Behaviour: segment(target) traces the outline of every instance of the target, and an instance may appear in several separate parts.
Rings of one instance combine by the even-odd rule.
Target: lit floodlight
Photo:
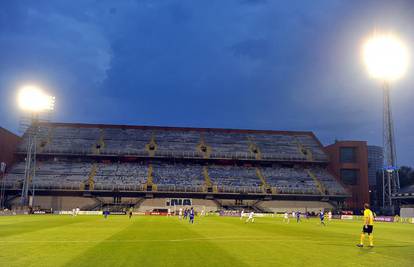
[[[18,96],[18,105],[22,110],[37,113],[52,110],[54,109],[55,97],[46,94],[42,90],[35,86],[25,86],[19,91]]]
[[[407,48],[402,41],[392,34],[376,34],[369,38],[363,46],[363,59],[366,66],[371,77],[385,81],[393,81],[402,77],[405,73],[409,64],[409,53]]]

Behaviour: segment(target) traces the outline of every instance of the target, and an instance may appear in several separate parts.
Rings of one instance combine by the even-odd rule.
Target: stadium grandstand
[[[141,211],[169,209],[172,198],[191,199],[193,206],[213,211],[224,208],[235,209],[251,209],[263,212],[278,212],[289,210],[317,211],[322,208],[334,209],[342,205],[349,194],[333,175],[328,172],[327,167],[329,161],[320,142],[312,132],[194,128],[56,123],[41,123],[38,129],[36,174],[32,180],[35,196],[33,206],[41,209],[69,210],[76,207],[87,210],[131,208]],[[6,203],[11,208],[18,206],[24,178],[26,149],[28,140],[26,131],[15,153],[16,162],[7,170],[3,184],[6,196]]]
[[[400,211],[400,215],[403,217],[414,217],[414,185],[410,185],[400,189],[397,193],[393,194],[393,200],[398,202],[399,203]]]
[[[410,185],[412,186],[407,186],[403,188],[400,189],[398,193],[394,194],[393,197],[399,199],[397,198],[404,199],[414,199],[414,185]],[[414,205],[414,201],[412,201],[413,203]]]

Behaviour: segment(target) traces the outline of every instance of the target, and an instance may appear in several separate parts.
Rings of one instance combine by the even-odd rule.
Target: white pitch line
[[[132,243],[155,242],[173,242],[202,241],[206,241],[213,240],[211,241],[230,242],[247,241],[252,242],[256,241],[263,242],[278,242],[282,241],[286,243],[291,241],[312,242],[318,243],[323,242],[319,240],[297,239],[285,238],[287,239],[280,239],[268,238],[264,239],[250,238],[236,238],[218,237],[216,238],[199,238],[177,239],[169,239],[165,240],[159,239],[143,239],[121,240],[60,240],[0,240],[0,243]],[[400,243],[414,243],[414,241],[400,241]],[[326,240],[327,243],[331,243],[332,241]]]
[[[180,242],[203,241],[210,241],[208,240],[215,241],[227,242],[250,241],[259,241],[261,242],[266,241],[270,242],[277,241],[288,241],[289,240],[284,239],[259,239],[255,238],[245,239],[224,238],[218,237],[220,238],[199,238],[177,239],[162,240],[154,239],[147,239],[125,240],[67,240],[0,240],[0,243],[131,243],[154,242]],[[291,241],[310,241],[312,240],[295,239],[297,240],[288,239]]]

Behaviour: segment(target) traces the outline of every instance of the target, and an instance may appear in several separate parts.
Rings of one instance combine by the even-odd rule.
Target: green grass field
[[[100,216],[59,216],[36,215],[28,216],[0,217],[0,266],[191,266],[195,267],[206,266],[377,266],[414,266],[414,225],[405,224],[377,223],[375,227],[375,248],[356,248],[362,224],[357,222],[333,220],[327,227],[320,226],[315,218],[298,224],[294,222],[285,225],[280,218],[256,218],[255,224],[246,224],[238,218],[224,217],[210,217],[196,218],[195,224],[191,225],[186,221],[179,221],[177,217],[135,216],[130,220],[125,216],[114,215],[105,220]]]

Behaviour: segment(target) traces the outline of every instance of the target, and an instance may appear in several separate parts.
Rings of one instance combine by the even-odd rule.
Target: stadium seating
[[[212,153],[218,157],[222,154],[224,158],[227,153],[228,157],[237,156],[245,157],[251,154],[249,150],[249,144],[248,135],[244,134],[236,133],[229,133],[211,132],[212,131],[204,133],[204,140],[206,144],[212,147]]]
[[[318,143],[316,139],[308,135],[296,135],[296,140],[306,148],[310,149],[313,156],[314,160],[323,161],[327,161],[328,159],[327,155],[324,152],[321,147],[321,144]]]
[[[319,167],[315,167],[311,169],[312,173],[314,173],[324,186],[329,193],[333,195],[344,195],[347,193],[344,188],[327,170]]]
[[[137,188],[137,187],[142,188],[146,182],[148,173],[148,169],[147,165],[142,164],[130,163],[100,163],[96,165],[96,172],[93,177],[95,190],[115,190],[121,188],[125,190],[133,190]]]
[[[53,124],[41,124],[38,130],[38,153],[45,158],[38,161],[34,183],[37,188],[108,191],[144,191],[154,184],[153,190],[164,192],[205,192],[209,190],[219,193],[268,193],[269,187],[273,193],[284,194],[321,195],[343,195],[347,192],[324,167],[328,159],[319,142],[312,134],[299,132],[244,131],[240,130],[195,129],[90,125],[83,127],[79,125]],[[8,188],[21,188],[24,175],[24,155],[28,139],[26,133],[19,148],[21,161],[15,164],[6,176],[5,183]],[[208,147],[208,153],[199,149],[202,145]],[[137,159],[131,163],[131,158]],[[285,163],[291,161],[291,165]]]
[[[272,187],[276,187],[279,193],[286,194],[290,194],[294,193],[301,194],[311,194],[318,195],[318,190],[316,185],[312,178],[309,176],[304,168],[291,168],[276,166],[273,167],[268,167],[262,168],[262,172],[265,177],[268,184]]]
[[[95,190],[114,190],[118,189],[129,190],[143,189],[146,183],[148,174],[148,164],[138,163],[98,163],[96,167],[96,171],[92,178]],[[205,180],[203,172],[203,166],[195,164],[176,164],[158,162],[151,164],[153,168],[153,183],[157,185],[158,191],[178,191],[199,192],[203,191]],[[92,169],[93,164],[67,161],[48,161],[38,162],[35,182],[37,188],[50,187],[57,183],[60,187],[79,188],[81,184],[89,183],[88,179]],[[219,192],[243,192],[247,193],[262,192],[262,183],[258,176],[254,167],[219,165],[210,165],[207,170],[213,186],[217,186]],[[292,168],[275,165],[271,167],[260,168],[269,186],[277,188],[278,192],[284,194],[319,194],[317,186],[304,168]],[[342,186],[323,168],[314,167],[310,169],[318,178],[331,195],[340,195],[346,193]],[[15,187],[22,183],[24,174],[24,162],[15,165],[6,178],[6,184],[10,187]]]
[[[256,169],[252,167],[230,166],[223,166],[213,165],[208,167],[208,172],[211,180],[213,184],[217,186],[219,192],[243,192],[250,193],[259,192],[263,191],[259,188],[262,183],[256,173]]]
[[[253,136],[255,142],[258,146],[264,158],[288,158],[304,160],[306,159],[299,151],[297,146],[294,142],[293,136],[287,135],[274,134],[270,135],[259,135],[257,134]]]
[[[146,154],[145,147],[151,137],[151,133],[152,132],[138,129],[129,129],[107,128],[103,128],[103,147],[101,151],[104,154],[138,154],[136,155]]]
[[[157,145],[157,149],[156,154],[161,154],[159,155],[167,154],[174,151],[187,152],[191,154],[197,155],[198,154],[197,150],[197,146],[200,141],[200,133],[193,131],[173,131],[159,130],[155,132],[155,141]]]
[[[36,188],[68,188],[79,189],[82,183],[83,183],[88,179],[88,175],[91,169],[91,163],[64,161],[45,161],[47,162],[38,161],[36,167],[36,174],[33,180],[35,184]],[[6,177],[6,186],[14,188],[22,185],[24,178],[24,172],[25,164],[21,162],[13,166],[13,167]]]
[[[70,151],[90,151],[95,144],[99,137],[100,133],[99,129],[95,128],[83,128],[61,127],[57,127],[53,129],[53,136],[48,144],[47,143],[44,149],[47,150],[51,148],[57,148],[63,152]]]
[[[64,153],[89,154],[128,155],[149,156],[147,145],[153,140],[155,144],[154,149],[154,156],[163,157],[184,157],[199,158],[204,156],[197,148],[202,142],[211,148],[210,158],[253,159],[257,158],[250,149],[250,145],[257,147],[262,159],[277,160],[277,159],[303,161],[310,159],[299,150],[300,145],[312,152],[313,161],[327,161],[327,157],[317,140],[312,135],[297,133],[273,133],[256,131],[248,132],[209,130],[200,131],[192,130],[150,128],[106,127],[90,126],[84,127],[42,124],[39,128],[39,145],[42,149],[38,153]],[[24,137],[19,150],[23,153],[26,149],[27,138]]]
[[[205,180],[203,174],[203,169],[201,165],[189,164],[175,164],[161,163],[152,164],[153,170],[153,183],[157,185],[157,191],[184,191],[199,192],[203,191],[203,185],[205,184]]]

